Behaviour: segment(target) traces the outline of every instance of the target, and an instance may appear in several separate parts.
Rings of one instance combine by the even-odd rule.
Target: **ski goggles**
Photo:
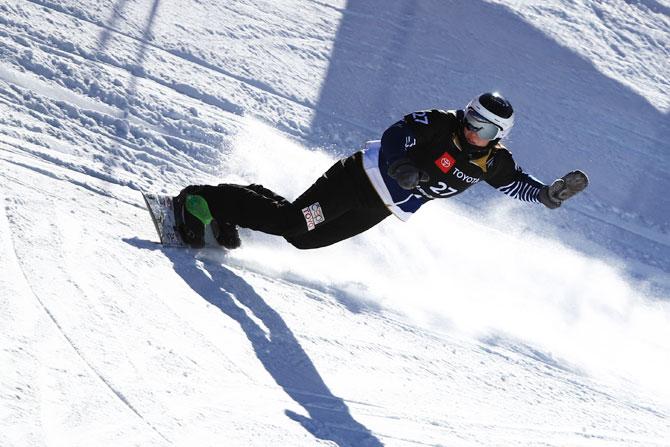
[[[488,120],[473,109],[468,109],[464,118],[464,126],[469,130],[476,133],[481,138],[488,140],[492,140],[496,138],[502,130],[502,128]]]

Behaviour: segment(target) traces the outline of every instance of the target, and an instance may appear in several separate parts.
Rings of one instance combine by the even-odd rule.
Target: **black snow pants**
[[[221,184],[217,186],[201,185],[188,187],[190,194],[198,194],[204,197],[208,204],[213,217],[218,222],[228,222],[236,225],[270,234],[282,236],[297,248],[309,249],[327,246],[359,234],[372,227],[391,214],[370,182],[363,168],[362,153],[358,152],[337,162],[308,189],[294,201],[290,202],[281,196],[258,184],[245,186],[232,184]]]

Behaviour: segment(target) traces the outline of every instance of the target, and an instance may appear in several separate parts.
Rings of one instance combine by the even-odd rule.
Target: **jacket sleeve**
[[[487,174],[484,180],[498,190],[513,198],[527,202],[540,203],[538,195],[541,189],[547,185],[525,172],[516,164],[511,153],[505,148],[496,150],[497,151],[487,164]]]
[[[408,158],[409,153],[416,151],[418,146],[430,137],[426,133],[431,133],[432,127],[428,116],[430,112],[425,112],[415,112],[406,116],[401,120],[395,123],[383,133],[381,140],[380,168],[386,172],[391,165],[396,161],[403,158]],[[414,123],[414,117],[419,119],[418,123]],[[417,125],[423,125],[418,129]]]
[[[416,144],[416,140],[413,132],[411,128],[404,120],[400,120],[388,128],[383,134],[381,140],[381,154],[380,159],[381,163],[380,167],[386,172],[391,164],[398,160],[407,156],[407,152],[409,148]]]

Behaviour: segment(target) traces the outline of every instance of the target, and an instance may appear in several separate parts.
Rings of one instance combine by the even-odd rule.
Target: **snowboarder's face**
[[[480,137],[475,131],[471,131],[466,127],[464,130],[464,135],[469,144],[480,147],[486,147],[489,143],[491,141]]]

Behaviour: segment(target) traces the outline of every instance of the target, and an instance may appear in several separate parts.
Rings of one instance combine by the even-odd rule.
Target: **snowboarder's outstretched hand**
[[[588,177],[583,171],[575,170],[554,181],[551,185],[545,187],[540,190],[539,197],[540,202],[551,209],[558,208],[563,202],[586,188],[588,184]]]
[[[430,178],[428,174],[415,166],[408,158],[401,158],[390,165],[390,166],[387,172],[390,177],[397,181],[400,187],[406,190],[411,190],[417,187],[421,183],[429,182]]]

